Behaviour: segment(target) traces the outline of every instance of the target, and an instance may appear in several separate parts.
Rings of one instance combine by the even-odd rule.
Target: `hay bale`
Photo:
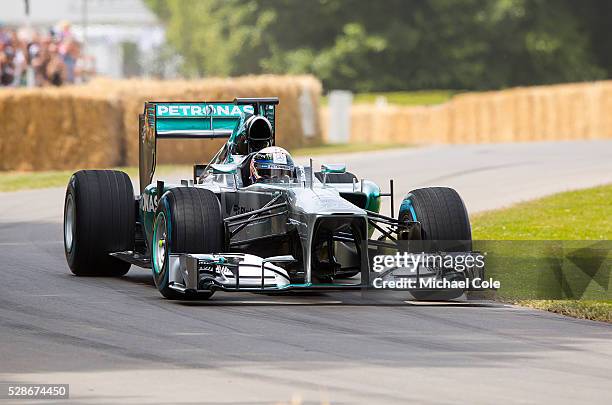
[[[602,87],[601,104],[600,114],[601,126],[596,133],[593,133],[594,137],[599,137],[612,138],[612,82],[602,82],[601,85]]]
[[[0,92],[0,120],[4,123],[0,133],[0,170],[40,170],[103,167],[113,166],[122,163],[122,135],[121,112],[117,101],[110,98],[93,94],[86,94],[72,88],[62,89],[16,89]]]
[[[466,93],[458,95],[442,105],[404,107],[389,105],[384,107],[362,104],[353,106],[351,112],[351,141],[378,143],[386,142],[407,143],[469,143],[502,142],[612,138],[612,89],[612,81],[601,82],[539,86],[478,93]]]
[[[279,146],[290,148],[321,142],[321,129],[318,113],[321,90],[321,83],[311,76],[249,76],[223,79],[215,78],[192,81],[181,80],[171,81],[97,79],[86,85],[39,89],[1,89],[0,94],[0,119],[3,125],[0,131],[0,170],[39,170],[138,165],[138,114],[142,113],[145,101],[205,101],[232,100],[236,97],[264,97],[277,96],[281,99],[277,112],[276,140]],[[222,146],[223,140],[169,140],[159,142],[158,163],[190,163],[207,161]],[[303,113],[309,113],[310,137],[306,136]]]
[[[144,101],[230,101],[237,97],[264,97],[279,96],[280,103],[277,109],[276,136],[276,144],[289,149],[321,142],[321,128],[318,113],[321,90],[321,83],[311,76],[275,76],[265,75],[233,78],[214,78],[191,81],[180,80],[170,81],[128,80],[120,81],[98,80],[93,82],[91,86],[102,87],[113,86],[123,104],[126,139],[127,163],[134,166],[138,161],[138,114],[142,113]],[[204,141],[181,140],[160,142],[158,163],[190,163],[206,161],[215,153],[223,142],[218,140]],[[306,137],[302,121],[304,111],[303,104],[305,98],[312,108],[310,120],[314,121],[314,136]]]

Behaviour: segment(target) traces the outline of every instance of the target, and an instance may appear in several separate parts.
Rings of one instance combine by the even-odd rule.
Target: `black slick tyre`
[[[425,242],[423,246],[425,252],[434,252],[438,250],[461,252],[470,251],[472,247],[471,238],[471,228],[468,214],[464,202],[455,190],[447,187],[431,187],[412,190],[403,200],[398,219],[402,221],[418,221],[421,225],[421,239],[432,242]],[[449,290],[438,290],[432,291],[416,290],[411,293],[418,300],[449,300],[460,297],[464,291],[460,289],[453,289]]]
[[[223,251],[224,243],[224,230],[220,203],[215,194],[209,190],[195,187],[179,187],[167,191],[160,200],[156,212],[151,245],[151,257],[153,274],[156,286],[164,297],[170,299],[182,299],[191,298],[206,299],[213,295],[212,291],[195,295],[181,293],[169,287],[170,265],[170,255],[181,253],[219,253]]]
[[[71,271],[78,276],[122,276],[128,272],[130,264],[109,255],[109,253],[134,249],[135,203],[132,184],[128,175],[120,171],[106,170],[83,170],[74,173],[69,182],[66,192],[64,210],[64,246],[66,258]]]

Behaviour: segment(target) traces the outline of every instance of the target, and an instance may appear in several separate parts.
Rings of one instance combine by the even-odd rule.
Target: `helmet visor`
[[[292,178],[293,176],[293,168],[287,165],[281,165],[265,163],[259,163],[255,165],[256,171],[256,177],[259,179],[268,179],[272,180],[277,179],[284,179],[285,177]]]

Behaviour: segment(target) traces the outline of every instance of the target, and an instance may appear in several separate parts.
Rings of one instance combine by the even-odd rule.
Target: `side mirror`
[[[321,167],[321,173],[326,174],[341,174],[346,172],[346,164],[342,163],[338,164],[323,164]]]
[[[233,164],[211,164],[212,172],[214,174],[222,174],[235,175],[237,172],[237,165]]]
[[[263,263],[269,262],[272,263],[292,263],[298,261],[291,255],[282,255],[280,256],[274,256],[263,259]]]

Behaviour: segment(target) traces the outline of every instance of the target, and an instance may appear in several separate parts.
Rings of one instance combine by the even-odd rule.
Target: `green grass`
[[[74,171],[70,170],[64,171],[23,172],[0,172],[0,192],[16,191],[20,190],[57,187],[62,187],[66,186],[70,177]],[[177,172],[178,171],[184,171],[191,174],[191,166],[169,165],[160,165],[157,169],[156,173],[160,174]],[[124,171],[133,178],[138,177],[138,169],[135,167],[120,167],[115,169]]]
[[[375,102],[377,97],[381,96],[386,98],[388,103],[407,106],[430,105],[440,104],[448,101],[451,97],[460,92],[453,90],[425,90],[421,91],[386,92],[364,93],[358,93],[354,95],[354,103],[361,104],[370,104]],[[328,101],[326,96],[322,100],[322,105],[327,105]]]
[[[520,305],[538,309],[545,310],[556,313],[577,318],[608,322],[612,323],[612,301],[606,300],[595,301],[591,300],[526,300],[518,302]]]
[[[409,147],[412,145],[400,144],[374,144],[352,143],[348,143],[346,144],[326,144],[318,146],[291,149],[290,152],[292,156],[311,156],[327,154],[333,154],[350,153],[392,149],[405,148]]]
[[[518,204],[505,209],[486,212],[472,216],[473,240],[490,242],[475,242],[475,249],[488,252],[487,261],[487,274],[501,281],[503,287],[496,293],[499,299],[534,308],[546,310],[579,318],[612,322],[612,302],[609,287],[609,273],[612,266],[612,196],[612,184],[588,189],[561,193],[540,199]],[[537,299],[557,297],[561,299]],[[564,297],[581,299],[563,299]],[[592,274],[585,274],[585,269]]]
[[[67,182],[74,171],[70,170],[62,171],[22,172],[9,171],[7,172],[0,172],[0,192],[4,192],[43,188],[62,187],[66,186]],[[314,156],[326,154],[331,154],[350,153],[410,147],[410,145],[394,144],[361,144],[330,144],[294,149],[290,151],[293,156]],[[192,170],[190,165],[159,165],[156,170],[156,174],[166,174],[180,172],[191,174]],[[133,178],[138,177],[138,169],[135,167],[119,167],[115,169],[124,171]]]
[[[583,190],[566,192],[535,200],[518,204],[506,209],[496,210],[475,215],[472,219],[472,231],[474,240],[612,240],[612,184]]]

